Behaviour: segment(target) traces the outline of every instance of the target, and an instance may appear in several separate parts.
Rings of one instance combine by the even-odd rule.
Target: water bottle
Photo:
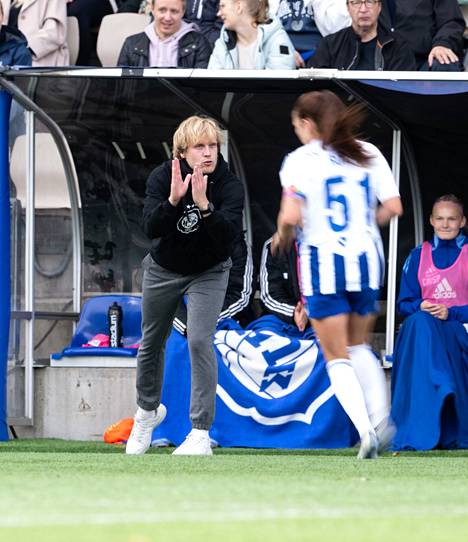
[[[109,332],[109,347],[122,347],[122,309],[120,305],[115,301],[109,308],[108,312]]]

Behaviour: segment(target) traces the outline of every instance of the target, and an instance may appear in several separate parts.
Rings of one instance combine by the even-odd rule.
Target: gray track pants
[[[191,389],[190,418],[193,428],[208,430],[212,424],[214,416],[217,376],[217,363],[213,345],[213,335],[224,300],[231,263],[230,259],[196,275],[182,275],[170,271],[160,266],[148,254],[143,261],[142,338],[137,360],[137,404],[146,411],[156,409],[160,402],[164,368],[164,359],[165,343],[170,333],[174,316],[180,299],[184,294],[188,294],[187,317],[187,334],[191,365]]]

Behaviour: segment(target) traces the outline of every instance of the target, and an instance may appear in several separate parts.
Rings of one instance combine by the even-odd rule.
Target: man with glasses
[[[377,24],[381,9],[381,0],[347,0],[347,6],[351,19],[351,26],[323,38],[318,47],[316,53],[310,60],[307,65],[314,68],[336,68],[344,70],[398,70],[403,71],[416,69],[415,59],[405,42],[401,41],[391,34],[379,29]]]

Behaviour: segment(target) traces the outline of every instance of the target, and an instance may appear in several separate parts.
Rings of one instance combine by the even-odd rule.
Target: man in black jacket
[[[347,5],[352,22],[351,26],[324,37],[319,44],[315,55],[311,57],[307,64],[308,67],[319,68],[335,68],[345,70],[416,70],[415,58],[405,43],[391,34],[379,29],[377,25],[381,7],[381,0],[348,0]]]
[[[137,377],[137,398],[138,408],[133,429],[127,444],[127,454],[140,455],[146,452],[151,442],[152,430],[164,420],[166,411],[164,405],[160,404],[164,363],[164,345],[170,330],[178,304],[185,294],[188,298],[187,320],[188,340],[191,363],[191,394],[190,417],[193,428],[185,441],[174,451],[175,455],[212,455],[208,432],[213,422],[217,380],[217,364],[212,338],[225,296],[231,262],[232,245],[242,230],[242,218],[244,195],[242,184],[229,170],[219,151],[222,138],[220,128],[213,119],[195,116],[185,120],[174,133],[173,146],[174,160],[165,162],[151,173],[148,179],[143,214],[143,229],[152,240],[152,249],[143,261],[142,339],[138,354]]]
[[[382,11],[379,22],[381,26],[405,41],[415,56],[417,69],[436,71],[462,71],[461,61],[463,50],[463,36],[466,25],[457,0],[383,0]]]
[[[198,27],[193,23],[188,23],[183,20],[185,8],[185,0],[152,0],[152,13],[155,20],[147,26],[143,32],[128,37],[123,44],[118,61],[118,66],[170,68],[174,67],[183,68],[206,68],[211,54],[211,46],[207,39],[198,31]]]

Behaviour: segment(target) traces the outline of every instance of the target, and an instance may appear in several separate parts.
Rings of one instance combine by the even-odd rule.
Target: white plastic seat
[[[55,142],[50,133],[35,133],[36,144],[35,167],[35,209],[67,209],[71,207],[70,200],[64,167]],[[10,160],[10,176],[16,187],[17,199],[21,201],[22,206],[26,207],[26,171],[27,141],[25,135],[20,135],[16,139],[12,149]]]
[[[126,38],[132,35],[143,31],[146,26],[150,23],[150,17],[144,14],[130,13],[116,13],[105,16],[102,20],[97,39],[97,55],[101,63],[105,67],[116,67],[121,49]]]
[[[78,57],[79,51],[80,42],[79,37],[79,28],[78,19],[75,17],[69,16],[71,17],[67,17],[67,43],[69,51],[70,61],[70,65],[75,65]]]

